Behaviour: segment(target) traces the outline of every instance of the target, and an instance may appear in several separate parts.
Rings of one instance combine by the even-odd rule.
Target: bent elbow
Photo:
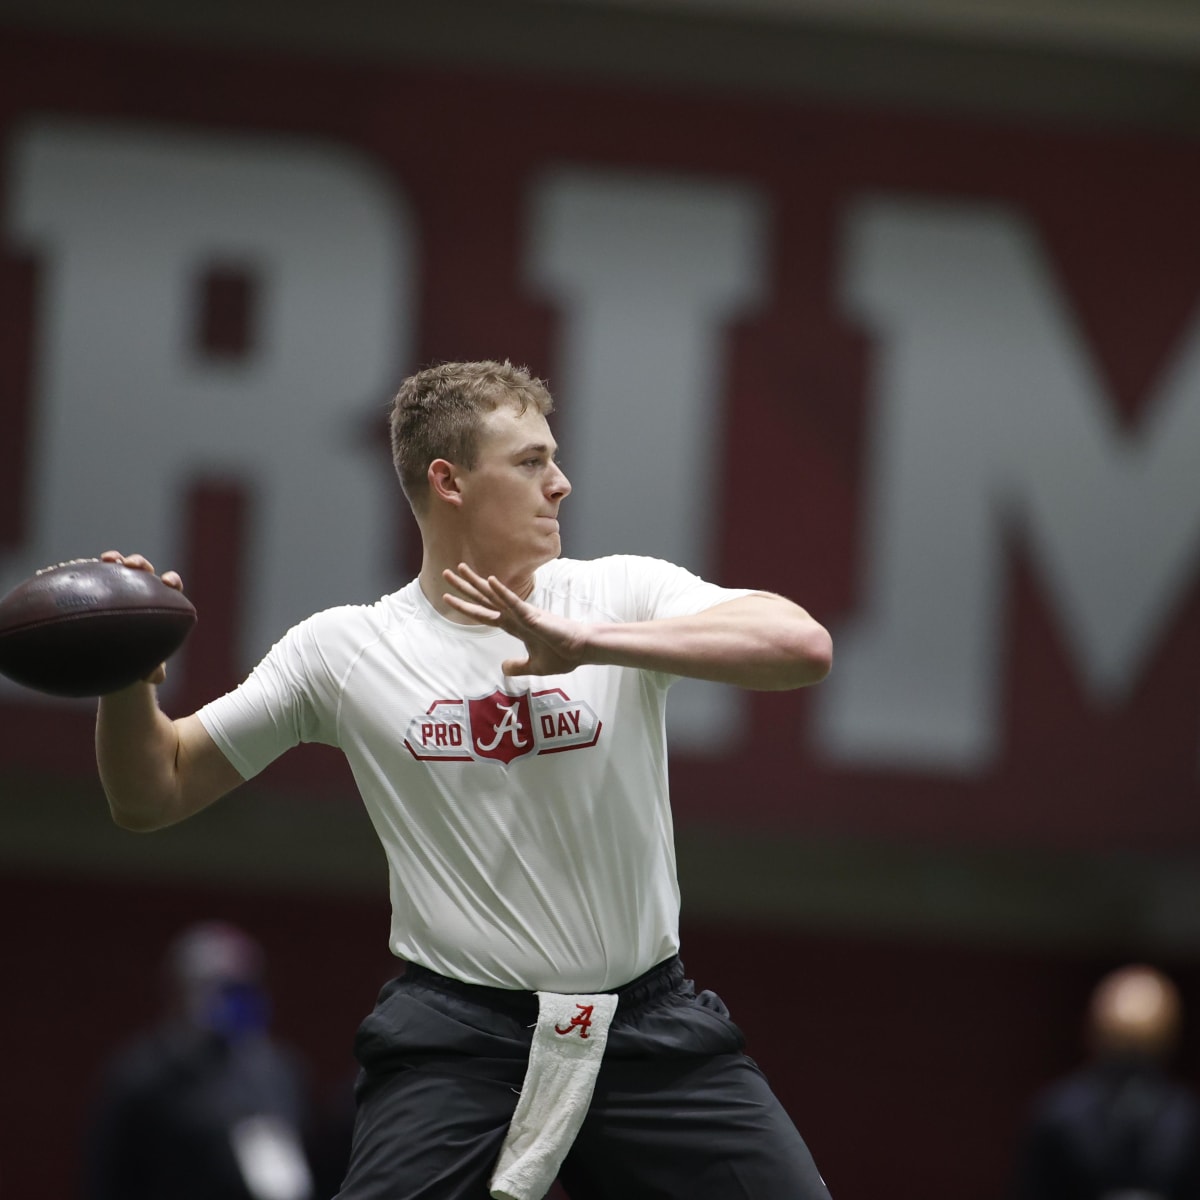
[[[831,672],[833,661],[833,649],[832,638],[828,630],[818,624],[808,639],[807,661],[813,676],[811,682],[820,682]]]
[[[109,795],[108,799],[111,818],[115,825],[124,831],[136,833],[149,833],[160,829],[171,823],[168,819],[164,819],[161,810],[139,806],[122,806]]]
[[[115,825],[124,831],[135,833],[146,833],[154,831],[160,827],[156,822],[142,814],[133,814],[110,808],[111,817]]]
[[[781,686],[787,689],[809,686],[821,682],[831,672],[833,657],[832,637],[820,623],[812,621],[796,634],[789,647],[787,680]]]

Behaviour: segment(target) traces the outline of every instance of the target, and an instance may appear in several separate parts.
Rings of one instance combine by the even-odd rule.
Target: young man
[[[743,1048],[741,1035],[716,995],[695,993],[677,957],[679,903],[667,782],[664,711],[668,688],[681,675],[774,691],[816,683],[830,669],[830,637],[802,608],[776,594],[719,588],[663,561],[625,556],[589,561],[560,560],[559,507],[570,491],[546,418],[553,405],[544,384],[505,362],[438,365],[406,379],[393,405],[392,436],[396,468],[422,534],[423,558],[419,578],[375,604],[320,612],[289,631],[239,689],[175,722],[157,708],[152,680],[100,700],[97,761],[115,821],[128,829],[157,829],[201,810],[301,740],[338,745],[346,756],[388,857],[392,909],[391,950],[408,965],[361,1026],[355,1046],[362,1069],[354,1149],[341,1200],[540,1198],[558,1170],[573,1200],[650,1198],[820,1200],[828,1196],[804,1144]],[[104,555],[152,571],[144,558]]]

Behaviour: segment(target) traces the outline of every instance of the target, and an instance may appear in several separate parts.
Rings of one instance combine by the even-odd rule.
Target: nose
[[[549,498],[560,500],[566,497],[572,490],[571,483],[559,465],[555,462],[547,479],[546,492]]]

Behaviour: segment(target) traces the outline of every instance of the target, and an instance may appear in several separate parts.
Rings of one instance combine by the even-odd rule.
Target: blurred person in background
[[[307,1080],[296,1054],[269,1035],[270,1005],[264,982],[264,954],[259,944],[241,929],[219,922],[203,922],[187,928],[170,944],[164,962],[167,1003],[162,1022],[118,1050],[105,1070],[90,1132],[85,1181],[86,1200],[315,1200],[311,1172],[303,1140],[307,1111]]]
[[[1182,1020],[1182,1001],[1173,982],[1153,967],[1134,964],[1107,974],[1092,991],[1085,1026],[1090,1060],[1078,1070],[1047,1088],[1037,1099],[1030,1114],[1019,1155],[1017,1178],[1017,1200],[1200,1200],[1200,1109],[1192,1092],[1168,1076],[1169,1061],[1178,1043]]]

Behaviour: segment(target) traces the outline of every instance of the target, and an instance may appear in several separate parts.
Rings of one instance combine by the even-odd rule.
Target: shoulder
[[[412,609],[411,586],[407,586],[399,591],[386,595],[370,604],[349,604],[332,607],[313,614],[293,627],[317,634],[360,633],[371,633],[380,631],[400,619]]]
[[[176,1070],[176,1065],[183,1056],[177,1035],[165,1027],[157,1027],[137,1033],[118,1046],[104,1065],[104,1077],[106,1090],[111,1093],[134,1095],[152,1092]]]
[[[336,606],[319,611],[297,622],[275,641],[252,672],[247,682],[256,681],[273,695],[327,692],[330,687],[336,693],[357,662],[386,636],[389,630],[405,621],[405,588],[369,604]]]
[[[537,574],[537,587],[544,592],[543,600],[550,608],[566,605],[570,608],[586,606],[611,619],[629,619],[632,609],[639,609],[645,596],[658,586],[684,570],[664,560],[636,555],[611,555],[588,560],[559,558],[540,568]]]
[[[289,644],[296,649],[328,653],[340,651],[353,653],[380,637],[391,627],[398,626],[411,616],[414,608],[409,586],[385,596],[371,604],[343,605],[319,611],[302,620],[286,632],[277,645]]]
[[[539,585],[557,588],[619,588],[632,586],[646,580],[656,580],[681,575],[692,575],[686,569],[659,558],[637,555],[610,555],[593,559],[559,558],[539,569],[537,577]]]
[[[1045,1086],[1035,1095],[1028,1112],[1026,1122],[1028,1133],[1035,1138],[1060,1138],[1066,1130],[1079,1126],[1096,1103],[1092,1091],[1079,1076],[1070,1076],[1053,1082]]]
[[[545,600],[552,607],[556,597],[586,597],[598,614],[607,613],[614,620],[637,620],[692,615],[725,601],[752,594],[752,590],[721,586],[704,579],[687,568],[660,558],[637,555],[615,555],[591,560],[560,559],[540,569],[537,578],[538,586],[545,589]]]

